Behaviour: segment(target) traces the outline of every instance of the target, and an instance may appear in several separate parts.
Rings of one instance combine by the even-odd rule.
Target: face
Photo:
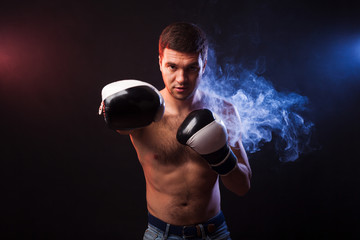
[[[164,82],[166,88],[171,95],[175,98],[179,100],[185,100],[191,97],[195,92],[197,88],[201,78],[204,72],[206,64],[201,58],[200,54],[196,53],[185,53],[176,51],[171,49],[165,48],[163,52],[163,56],[159,58],[159,62],[160,68]]]

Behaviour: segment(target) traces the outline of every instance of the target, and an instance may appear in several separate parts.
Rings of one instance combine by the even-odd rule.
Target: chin
[[[188,99],[190,97],[188,96],[182,96],[184,95],[181,96],[177,95],[173,95],[174,98],[178,100],[184,101]]]
[[[176,93],[172,95],[175,96],[173,97],[179,100],[184,100],[184,101],[189,99],[190,98],[194,95],[193,93],[189,94],[180,94]]]

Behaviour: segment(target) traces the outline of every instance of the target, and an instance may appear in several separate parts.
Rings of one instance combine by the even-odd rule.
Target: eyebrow
[[[199,64],[196,60],[196,62],[188,63],[190,64],[186,65],[186,67],[193,66],[199,66]],[[166,66],[173,65],[178,66],[176,63],[170,62],[166,62],[165,64]]]

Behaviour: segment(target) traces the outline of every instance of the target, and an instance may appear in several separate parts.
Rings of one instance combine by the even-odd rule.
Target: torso
[[[208,163],[194,151],[189,147],[180,144],[176,139],[176,133],[178,128],[190,111],[182,114],[174,114],[166,108],[163,118],[158,122],[153,123],[147,127],[134,131],[130,136],[143,169],[146,182],[146,193],[148,210],[151,214],[168,223],[176,225],[189,225],[204,222],[217,214],[220,210],[220,198],[218,176],[210,167]],[[207,104],[207,99],[199,91],[192,107],[192,111],[199,108],[208,108],[220,115],[223,120],[229,113],[221,112],[229,107],[225,101],[215,99],[216,103]],[[217,105],[221,111],[215,109],[211,109],[210,105]]]
[[[146,181],[146,192],[148,208],[150,213],[164,221],[176,225],[188,225],[202,222],[216,215],[220,209],[220,198],[217,175],[210,168],[207,162],[191,149],[178,143],[176,139],[176,131],[186,116],[176,116],[165,112],[162,120],[131,134],[131,138],[138,155],[139,160],[143,168]]]

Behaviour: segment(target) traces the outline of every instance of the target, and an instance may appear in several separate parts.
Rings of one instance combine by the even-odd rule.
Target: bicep
[[[228,141],[231,146],[238,147],[242,146],[241,141],[241,120],[237,110],[232,104],[228,103],[226,109],[224,113],[224,117],[223,117],[226,127],[228,135]]]

